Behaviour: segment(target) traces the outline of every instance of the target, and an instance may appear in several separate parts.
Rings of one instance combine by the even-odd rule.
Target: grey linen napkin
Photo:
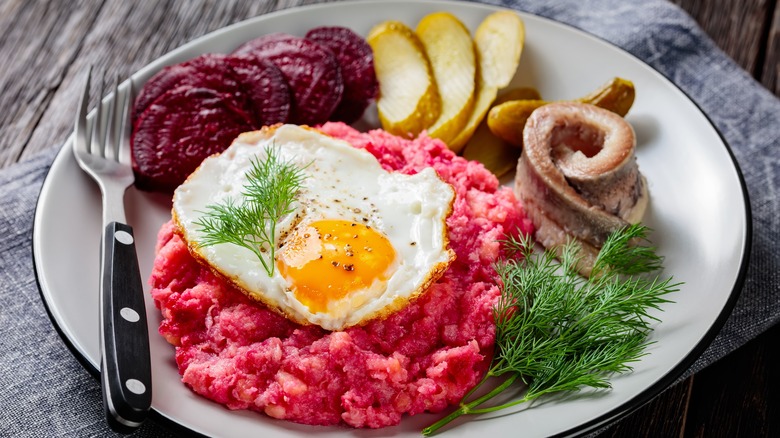
[[[623,48],[649,64],[674,82],[701,107],[730,145],[743,172],[751,199],[754,231],[750,265],[741,295],[730,317],[711,345],[683,376],[695,372],[729,353],[764,331],[780,319],[780,260],[779,254],[780,182],[780,101],[761,86],[717,48],[690,17],[675,6],[663,0],[568,0],[552,2],[531,1],[487,2],[555,19],[594,34]],[[0,436],[112,436],[104,423],[99,384],[78,362],[51,324],[38,291],[31,253],[31,240],[35,201],[55,151],[51,150],[0,172],[0,388]],[[167,436],[175,433],[152,418],[134,436]]]

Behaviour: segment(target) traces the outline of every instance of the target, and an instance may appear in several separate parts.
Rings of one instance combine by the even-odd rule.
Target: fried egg
[[[391,314],[421,294],[442,275],[455,256],[448,244],[446,220],[451,211],[455,195],[453,189],[430,167],[412,175],[385,171],[371,153],[311,129],[292,125],[282,125],[240,135],[224,153],[207,158],[174,193],[172,215],[178,230],[193,255],[250,296],[298,323],[318,325],[328,330],[339,330]],[[273,235],[274,252],[273,271],[270,276],[257,256],[249,249],[230,243],[204,245],[205,234],[199,223],[210,205],[231,201],[240,205],[252,160],[264,160],[272,147],[280,160],[298,167],[305,176],[289,213],[277,222]],[[262,248],[267,255],[271,248]]]

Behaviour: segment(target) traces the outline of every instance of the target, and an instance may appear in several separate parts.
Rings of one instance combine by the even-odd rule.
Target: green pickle
[[[494,106],[489,112],[487,118],[487,125],[493,134],[513,146],[522,148],[523,140],[523,129],[527,120],[534,110],[550,102],[543,100],[539,97],[534,98],[532,94],[532,98],[518,98],[507,100]],[[616,77],[589,94],[574,100],[576,102],[592,104],[613,112],[623,117],[627,114],[633,104],[635,97],[635,89],[632,82],[622,78]]]

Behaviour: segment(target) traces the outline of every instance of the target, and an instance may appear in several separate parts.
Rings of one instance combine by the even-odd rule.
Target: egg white
[[[440,179],[433,169],[427,168],[413,175],[385,171],[372,154],[312,129],[291,125],[282,125],[240,135],[224,153],[207,158],[200,166],[174,193],[172,214],[178,230],[196,257],[239,287],[247,294],[299,323],[318,325],[329,330],[340,330],[393,312],[421,293],[445,271],[455,254],[448,248],[446,223],[455,195],[452,187]],[[223,202],[229,197],[240,203],[247,172],[251,167],[251,159],[263,159],[271,147],[276,148],[278,158],[301,168],[306,176],[293,206],[294,211],[277,222],[274,241],[277,249],[296,227],[324,219],[340,219],[367,225],[384,234],[397,252],[392,275],[385,281],[331,303],[326,312],[313,312],[296,298],[291,286],[280,274],[278,269],[269,277],[258,258],[249,250],[232,244],[201,246],[204,235],[196,223],[208,206]]]

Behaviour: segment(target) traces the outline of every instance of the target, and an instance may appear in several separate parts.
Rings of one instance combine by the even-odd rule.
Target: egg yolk
[[[295,297],[314,313],[327,312],[329,303],[345,298],[357,291],[363,291],[369,288],[377,281],[384,282],[392,272],[390,268],[396,257],[395,250],[386,236],[369,226],[345,220],[321,220],[298,228],[286,239],[279,251],[276,264],[281,274],[290,284]]]

